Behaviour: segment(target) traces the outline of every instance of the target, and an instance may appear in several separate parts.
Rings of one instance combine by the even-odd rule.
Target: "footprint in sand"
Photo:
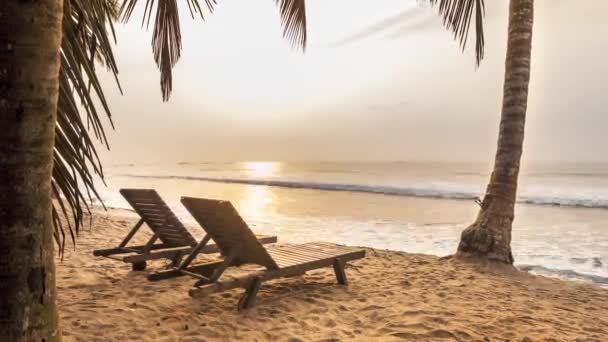
[[[418,335],[413,333],[405,332],[396,332],[398,333],[393,333],[390,335],[400,339],[409,340],[413,341],[418,340]]]
[[[436,338],[451,338],[455,339],[456,337],[452,332],[442,329],[437,329],[427,334],[431,337]]]
[[[313,309],[307,312],[310,314],[322,314],[327,312],[327,308],[319,307]]]
[[[325,320],[323,324],[325,327],[332,328],[337,326],[336,322],[332,319],[329,319]]]

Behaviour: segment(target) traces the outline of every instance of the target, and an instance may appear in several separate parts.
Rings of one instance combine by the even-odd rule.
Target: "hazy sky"
[[[134,17],[130,25],[119,25],[116,52],[124,94],[120,96],[108,76],[105,83],[117,129],[110,134],[112,152],[104,158],[108,163],[201,160],[435,160],[439,159],[485,161],[493,158],[500,110],[506,39],[508,1],[487,1],[486,33],[487,53],[482,66],[476,70],[472,53],[462,53],[431,8],[419,8],[414,0],[307,0],[309,39],[306,54],[294,50],[282,39],[278,11],[273,0],[221,0],[216,10],[205,22],[190,19],[187,6],[182,6],[183,53],[174,73],[174,90],[170,102],[162,103],[159,81],[150,46],[151,32],[140,29],[140,17]],[[531,84],[524,158],[531,160],[608,161],[606,153],[608,121],[608,24],[605,17],[608,2],[604,0],[537,0]]]

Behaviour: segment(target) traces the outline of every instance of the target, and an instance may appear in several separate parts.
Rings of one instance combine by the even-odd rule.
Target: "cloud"
[[[416,7],[414,8],[409,8],[396,15],[391,16],[376,23],[368,26],[335,42],[329,44],[330,47],[339,47],[365,39],[376,34],[384,32],[401,26],[423,13],[424,13],[423,8]]]

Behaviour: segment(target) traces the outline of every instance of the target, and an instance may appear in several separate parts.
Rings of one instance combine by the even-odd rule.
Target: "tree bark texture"
[[[0,341],[56,341],[61,339],[58,323],[56,300],[53,231],[51,205],[51,175],[53,163],[54,134],[58,94],[58,76],[60,65],[60,49],[62,33],[63,0],[0,0]]]

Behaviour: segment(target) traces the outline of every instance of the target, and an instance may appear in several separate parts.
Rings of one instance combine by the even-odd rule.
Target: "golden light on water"
[[[263,178],[275,175],[280,169],[281,163],[277,162],[245,162],[244,166],[248,175],[257,178]]]
[[[257,186],[251,186],[246,188],[240,201],[239,206],[248,217],[259,218],[265,217],[273,201],[273,194],[268,186],[259,185]]]
[[[267,185],[254,185],[246,188],[240,201],[239,206],[245,212],[247,216],[261,218],[265,216],[271,208],[271,205],[273,201],[273,191]],[[281,162],[263,162],[257,161],[255,162],[247,162],[243,163],[243,168],[247,176],[256,179],[266,179],[271,178],[279,173],[281,168]]]

